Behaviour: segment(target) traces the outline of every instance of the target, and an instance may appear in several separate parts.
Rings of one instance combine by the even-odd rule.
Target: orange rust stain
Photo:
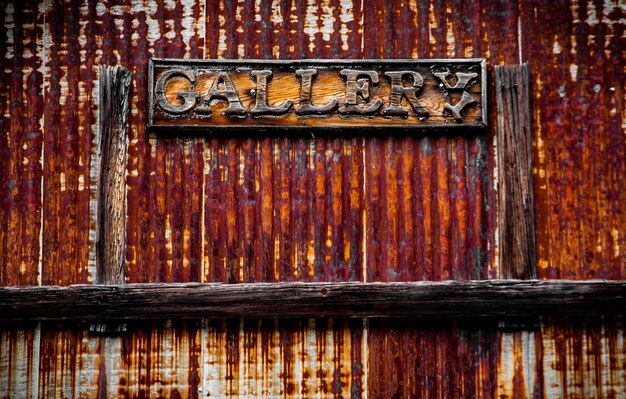
[[[535,171],[535,185],[539,274],[543,278],[569,278],[578,279],[599,278],[624,279],[624,251],[615,252],[614,248],[623,246],[624,234],[611,235],[613,230],[623,232],[626,219],[618,204],[623,203],[626,143],[623,138],[624,100],[624,85],[619,78],[623,73],[623,37],[613,34],[623,30],[624,9],[609,2],[578,1],[578,2],[529,3],[522,7],[521,22],[523,30],[532,34],[521,36],[525,59],[530,60],[531,74],[538,86],[533,103],[537,137],[534,154],[538,167]]]
[[[248,320],[227,322],[205,322],[205,354],[204,358],[202,387],[203,395],[237,397],[314,397],[331,398],[361,390],[352,379],[352,371],[362,367],[359,359],[354,359],[351,354],[360,351],[360,323],[316,320],[276,321],[264,320]]]
[[[369,358],[368,367],[369,397],[419,397],[438,398],[461,397],[494,397],[494,382],[498,350],[498,336],[494,330],[494,325],[487,323],[439,322],[431,320],[409,320],[395,321],[371,320],[368,335]]]

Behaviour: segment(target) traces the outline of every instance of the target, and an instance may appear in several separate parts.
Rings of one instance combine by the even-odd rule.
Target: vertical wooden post
[[[495,78],[497,125],[498,208],[499,254],[499,278],[527,279],[536,277],[536,260],[532,174],[532,136],[530,106],[529,75],[527,65],[495,66]],[[499,367],[512,367],[515,361],[506,353],[521,353],[524,359],[535,359],[537,355],[534,349],[536,340],[541,340],[541,324],[538,316],[524,318],[506,319],[499,322],[499,339],[503,355],[500,360]],[[521,370],[524,377],[521,386],[526,386],[526,391],[518,391],[530,397],[537,393],[533,381],[537,379],[533,367],[524,362],[518,362],[514,367]],[[515,372],[515,376],[502,376],[503,383],[497,387],[498,394],[514,394],[516,391],[508,391],[509,387],[518,386],[513,380],[519,376]]]
[[[497,143],[498,147],[497,164],[499,177],[498,182],[498,222],[500,245],[499,259],[500,263],[500,278],[528,279],[536,277],[536,260],[534,206],[532,180],[532,138],[530,108],[529,77],[527,65],[495,66],[496,103],[497,107]]]
[[[131,74],[127,69],[120,67],[103,67],[99,69],[100,107],[100,160],[98,190],[96,262],[96,284],[123,284],[125,280],[125,242],[126,186],[125,182],[129,102],[129,94]]]
[[[110,67],[101,66],[99,70],[99,101],[100,105],[99,118],[100,146],[97,215],[96,268],[96,284],[124,284],[126,272],[125,255],[126,229],[125,223],[126,215],[126,185],[125,181],[127,148],[129,97],[131,75],[130,71],[122,67]],[[126,331],[126,324],[99,323],[90,325],[90,331],[100,333],[116,333]]]

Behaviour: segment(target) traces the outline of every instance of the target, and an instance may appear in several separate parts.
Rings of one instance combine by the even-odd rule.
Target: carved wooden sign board
[[[212,131],[240,129],[286,128],[293,129],[343,129],[399,128],[409,130],[456,127],[479,128],[486,126],[486,67],[484,59],[412,60],[307,60],[285,61],[241,60],[184,60],[152,59],[149,70],[149,111],[148,128],[155,130],[175,131],[180,130]]]

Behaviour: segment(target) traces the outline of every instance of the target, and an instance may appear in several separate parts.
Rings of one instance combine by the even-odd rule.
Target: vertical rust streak
[[[125,280],[125,221],[126,205],[125,201],[126,187],[125,181],[128,123],[129,95],[131,72],[121,67],[100,67],[100,120],[101,146],[98,209],[98,235],[96,255],[97,263],[96,283],[101,284],[123,284]]]
[[[255,165],[257,162],[256,151],[256,141],[251,138],[243,139],[240,158],[240,175],[238,187],[238,191],[241,198],[241,207],[243,231],[243,239],[239,243],[242,262],[243,273],[243,281],[248,282],[252,282],[256,281],[254,255],[255,257],[254,244],[257,239],[255,228],[255,199],[256,195],[255,188]]]
[[[8,170],[10,153],[9,139],[10,135],[5,134],[8,128],[9,119],[6,114],[8,109],[9,96],[7,92],[9,89],[7,84],[8,80],[8,71],[5,71],[4,62],[8,49],[7,40],[0,40],[0,58],[3,62],[3,66],[0,70],[0,133],[0,169],[6,173],[0,173],[0,190],[4,193],[11,193],[8,189],[10,184],[10,174],[6,172]],[[8,280],[10,274],[7,267],[8,263],[7,241],[9,236],[8,231],[9,199],[10,195],[2,195],[0,198],[0,263],[6,267],[0,267],[0,285],[9,285]],[[6,6],[0,7],[0,37],[7,37],[8,33],[8,29],[6,21]]]
[[[500,234],[500,274],[502,278],[524,279],[537,277],[534,226],[534,207],[532,191],[532,167],[531,163],[532,139],[530,125],[530,114],[528,72],[527,65],[521,66],[495,66],[495,78],[497,105],[497,137],[499,149],[497,159],[500,176],[498,184],[498,222]]]
[[[135,89],[136,98],[131,103],[131,112],[129,118],[130,127],[129,132],[127,191],[127,276],[128,282],[141,282],[148,281],[149,272],[144,265],[149,263],[151,246],[148,240],[148,235],[150,224],[148,214],[149,202],[154,199],[149,196],[149,184],[150,146],[144,130],[138,127],[145,125],[145,113],[141,112],[143,104],[147,103],[147,90],[143,90],[140,77],[144,77],[147,69],[149,50],[147,14],[143,9],[135,13],[136,25],[132,28],[137,38],[131,42],[133,50],[124,53],[132,53],[132,59],[139,65],[134,68],[132,85]],[[132,38],[133,34],[129,33],[124,36]],[[122,60],[129,63],[127,65],[131,65],[131,60]]]
[[[344,240],[346,241],[347,248],[344,249],[344,258],[346,270],[349,275],[348,279],[354,281],[363,281],[364,267],[363,241],[365,233],[365,226],[363,222],[364,204],[363,186],[364,176],[364,166],[363,168],[365,154],[362,137],[355,137],[348,143],[344,144],[351,146],[350,157],[346,159],[347,169],[344,180],[344,198],[346,213],[347,213],[345,221],[346,231]]]
[[[79,18],[77,3],[65,0],[61,8],[62,34],[59,38],[63,43],[58,54],[63,57],[65,62],[62,68],[64,75],[61,79],[60,96],[59,102],[61,118],[58,138],[60,151],[61,165],[59,180],[61,184],[60,191],[59,217],[57,221],[60,231],[59,237],[60,243],[60,265],[51,265],[62,274],[63,283],[68,284],[86,280],[86,274],[82,276],[78,266],[78,243],[77,236],[78,232],[77,217],[77,192],[78,170],[75,166],[79,161],[80,156],[79,152],[78,119],[75,111],[78,107],[78,77],[79,61],[76,56],[79,52],[78,38],[78,22]]]
[[[60,173],[59,140],[61,120],[59,101],[60,101],[61,58],[58,53],[60,49],[59,38],[62,25],[60,17],[60,6],[55,2],[50,2],[46,8],[45,16],[49,30],[49,49],[50,59],[45,64],[47,71],[45,82],[46,91],[44,115],[44,149],[45,155],[44,162],[43,213],[43,263],[42,284],[60,284],[62,279],[59,272],[60,260],[59,226],[57,222],[59,218],[60,184]]]

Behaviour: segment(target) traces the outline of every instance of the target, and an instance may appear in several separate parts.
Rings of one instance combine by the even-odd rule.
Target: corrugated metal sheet
[[[93,281],[94,200],[97,157],[97,65],[121,63],[133,71],[128,181],[128,281],[238,281],[462,279],[494,276],[492,251],[486,249],[494,240],[493,216],[487,210],[493,206],[491,136],[432,137],[393,137],[367,139],[363,137],[252,137],[248,139],[161,138],[146,135],[146,70],[148,57],[198,57],[319,58],[480,56],[490,50],[481,37],[459,38],[469,29],[445,9],[431,10],[430,21],[438,26],[427,41],[417,40],[418,47],[405,45],[419,34],[420,10],[402,7],[380,20],[383,3],[361,10],[360,5],[325,3],[310,5],[282,3],[271,8],[251,3],[212,2],[208,11],[196,3],[111,5],[70,1],[31,5],[30,14],[15,11],[11,3],[5,7],[5,20],[17,20],[31,29],[30,49],[10,48],[5,74],[19,73],[5,104],[22,95],[22,87],[28,87],[33,100],[14,108],[14,118],[5,117],[8,126],[20,112],[39,116],[32,126],[11,126],[4,147],[9,159],[22,155],[12,150],[15,140],[25,140],[32,162],[10,161],[11,177],[31,171],[32,179],[17,184],[16,197],[7,199],[2,212],[14,213],[4,219],[13,234],[5,235],[7,264],[32,281],[38,276],[43,284],[66,284]],[[19,255],[12,252],[24,238],[32,254]],[[37,138],[23,137],[25,130],[43,138],[43,148],[30,145]],[[445,42],[457,36],[464,44],[456,50]],[[16,55],[26,51],[30,54],[27,63]],[[22,205],[31,204],[33,212],[20,211]],[[211,35],[211,44],[204,48],[205,35]],[[6,30],[12,34],[23,35],[21,29]],[[30,180],[30,190],[19,188]],[[495,49],[494,62],[502,50]]]
[[[95,180],[97,173],[97,65],[122,64],[133,72],[128,169],[128,281],[247,281],[348,280],[385,281],[492,278],[496,276],[494,132],[481,135],[410,137],[392,134],[387,137],[251,137],[245,139],[149,136],[145,132],[148,57],[231,58],[375,58],[486,57],[489,65],[529,61],[535,93],[535,188],[540,276],[547,278],[622,278],[626,276],[624,192],[626,150],[624,104],[625,6],[615,1],[412,1],[287,0],[283,1],[181,1],[28,1],[0,3],[0,124],[0,285],[87,283],[94,280]],[[132,326],[127,336],[106,338],[89,335],[87,326],[48,323],[0,328],[0,396],[19,397],[208,397],[552,397],[625,397],[624,324],[622,318],[581,320],[542,320],[539,330],[504,331],[493,324],[477,325],[463,322],[327,320],[160,323]]]
[[[626,348],[624,342],[624,319],[620,317],[594,317],[579,319],[544,319],[528,331],[502,330],[495,322],[411,320],[370,323],[369,330],[386,332],[383,340],[370,339],[368,343],[384,357],[366,370],[358,348],[364,338],[357,322],[330,320],[290,321],[256,320],[220,322],[158,322],[130,326],[125,337],[102,337],[91,335],[85,325],[47,323],[2,329],[0,344],[0,386],[3,397],[81,397],[154,397],[177,398],[218,397],[285,397],[304,398],[371,397],[375,398],[412,397],[443,398],[623,398],[626,394]]]
[[[523,29],[538,34],[522,36],[524,57],[531,62],[531,81],[536,91],[533,109],[536,128],[535,163],[535,192],[537,216],[538,272],[544,278],[590,279],[595,278],[626,279],[626,254],[623,249],[626,244],[626,213],[621,205],[625,202],[626,150],[626,88],[624,82],[626,55],[626,38],[624,34],[626,13],[625,3],[618,1],[543,2],[530,1],[522,8],[521,21]]]
[[[128,326],[129,332],[122,337],[100,337],[89,333],[89,325],[45,323],[14,328],[3,328],[0,343],[0,394],[4,397],[82,398],[129,397],[135,398],[160,397],[173,398],[222,397],[280,397],[309,398],[360,397],[365,389],[366,379],[361,345],[363,340],[361,321],[321,320],[276,321],[272,320],[177,322],[159,322]]]
[[[0,108],[2,116],[0,142],[0,189],[2,193],[0,202],[0,285],[32,285],[38,282],[38,266],[40,262],[41,202],[41,187],[42,175],[41,158],[43,139],[42,125],[43,119],[43,82],[41,48],[42,37],[41,24],[43,17],[36,3],[15,6],[10,2],[0,8],[0,19],[2,23],[0,30],[0,53],[2,78],[0,82]]]

